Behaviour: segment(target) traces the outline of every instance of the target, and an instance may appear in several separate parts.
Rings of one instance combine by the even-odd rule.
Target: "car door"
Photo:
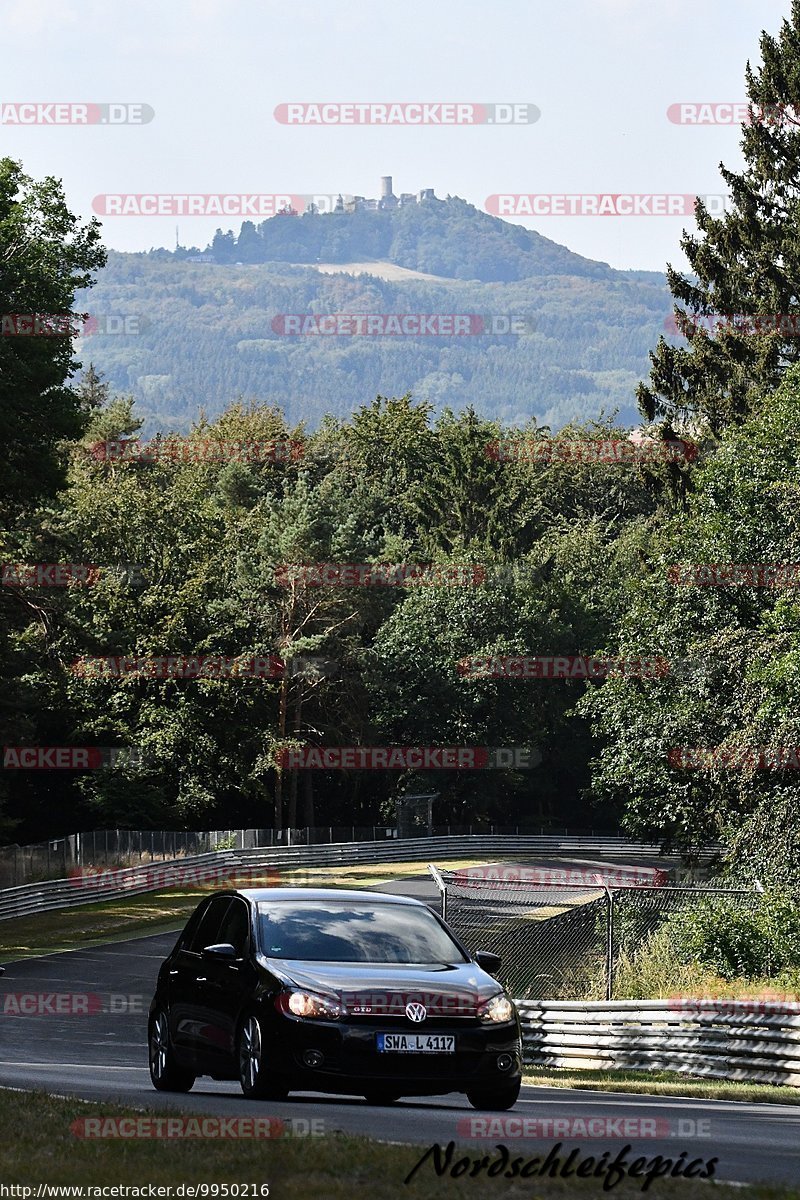
[[[232,945],[237,953],[234,959],[204,959],[202,991],[205,1022],[201,1031],[203,1054],[219,1060],[220,1071],[231,1066],[235,1052],[238,1018],[254,988],[257,972],[251,958],[250,908],[241,897],[234,897],[225,913],[214,942]]]
[[[181,1055],[200,1068],[207,1049],[210,1044],[205,1028],[208,1023],[207,964],[202,957],[202,947],[220,942],[218,935],[232,898],[227,895],[210,898],[198,912],[197,918],[187,930],[187,935],[174,956],[169,968],[168,989],[172,1041]]]

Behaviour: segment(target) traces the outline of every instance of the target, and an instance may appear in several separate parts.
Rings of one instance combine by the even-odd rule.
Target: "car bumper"
[[[297,1089],[359,1094],[370,1088],[384,1088],[416,1095],[511,1085],[521,1077],[522,1063],[521,1039],[515,1022],[495,1027],[448,1027],[438,1024],[424,1032],[455,1035],[454,1053],[422,1053],[378,1052],[377,1033],[399,1031],[393,1023],[358,1025],[284,1019],[270,1041],[270,1065]],[[410,1032],[406,1025],[400,1032]]]

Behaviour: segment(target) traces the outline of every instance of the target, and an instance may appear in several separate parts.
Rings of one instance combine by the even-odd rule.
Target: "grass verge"
[[[525,1083],[535,1086],[694,1098],[701,1099],[799,1105],[800,1101],[800,1089],[773,1085],[721,1080],[700,1079],[667,1070],[635,1071],[622,1069],[594,1070],[589,1069],[556,1071],[527,1067],[525,1071]]]
[[[37,1184],[82,1185],[84,1200],[89,1200],[88,1187],[118,1185],[146,1189],[147,1185],[228,1184],[269,1185],[270,1200],[351,1200],[359,1194],[374,1200],[392,1200],[405,1195],[411,1200],[451,1200],[489,1196],[512,1200],[567,1200],[574,1197],[590,1200],[604,1194],[599,1179],[488,1178],[484,1170],[476,1177],[437,1175],[430,1158],[404,1187],[404,1180],[428,1147],[397,1146],[334,1133],[324,1137],[263,1140],[156,1139],[81,1139],[71,1131],[72,1122],[89,1117],[117,1117],[166,1116],[116,1105],[89,1103],[39,1093],[0,1091],[0,1127],[5,1131],[0,1147],[0,1177],[5,1185],[30,1186],[35,1197]],[[650,1192],[668,1200],[709,1200],[709,1186],[695,1179],[659,1180]],[[743,1192],[724,1188],[724,1195],[746,1196],[748,1200],[800,1200],[800,1191],[783,1187],[759,1184]],[[642,1180],[626,1179],[612,1190],[622,1200],[643,1196]],[[487,1153],[494,1162],[497,1150],[478,1143],[466,1152],[472,1161]],[[580,1152],[583,1159],[611,1148],[613,1157],[620,1147],[587,1147]],[[253,1105],[254,1115],[270,1116],[269,1104]],[[551,1147],[545,1146],[537,1153],[543,1157]],[[452,1159],[454,1165],[460,1156],[457,1150]]]

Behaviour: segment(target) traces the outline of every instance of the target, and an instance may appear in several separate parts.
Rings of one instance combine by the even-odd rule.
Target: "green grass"
[[[603,1194],[598,1179],[510,1180],[503,1178],[438,1176],[428,1160],[405,1187],[403,1181],[429,1146],[400,1146],[332,1133],[322,1137],[266,1140],[156,1139],[80,1139],[71,1130],[72,1122],[87,1117],[133,1117],[167,1115],[110,1104],[86,1103],[36,1092],[0,1091],[0,1181],[6,1185],[58,1184],[67,1186],[216,1184],[270,1184],[270,1200],[351,1200],[358,1195],[374,1200],[457,1200],[482,1200],[486,1195],[504,1200],[593,1200]],[[709,1200],[709,1186],[696,1180],[658,1180],[647,1194],[670,1200]],[[745,1191],[725,1189],[722,1194],[752,1200],[800,1200],[798,1190],[760,1184]],[[626,1200],[642,1196],[641,1180],[626,1180],[612,1190],[615,1197]],[[483,1142],[466,1151],[471,1159],[487,1154],[493,1159],[497,1151]],[[253,1116],[270,1116],[271,1104],[253,1105]],[[320,1105],[312,1115],[325,1118],[325,1105]],[[597,1147],[585,1147],[584,1155],[601,1153]],[[549,1143],[537,1152],[543,1156],[550,1148]]]
[[[558,1070],[525,1067],[525,1082],[535,1086],[681,1097],[688,1098],[799,1105],[800,1101],[800,1089],[782,1086],[722,1080],[701,1079],[666,1070],[638,1071],[619,1069],[568,1069]]]

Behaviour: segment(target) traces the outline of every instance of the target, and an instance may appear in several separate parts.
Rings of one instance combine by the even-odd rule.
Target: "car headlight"
[[[315,993],[299,990],[287,992],[281,992],[277,999],[279,1009],[294,1016],[307,1019],[319,1019],[336,1020],[347,1014],[344,1006],[335,1000]]]
[[[513,1004],[509,998],[503,993],[499,993],[480,1005],[477,1012],[478,1018],[484,1023],[503,1023],[513,1020],[515,1012]]]

